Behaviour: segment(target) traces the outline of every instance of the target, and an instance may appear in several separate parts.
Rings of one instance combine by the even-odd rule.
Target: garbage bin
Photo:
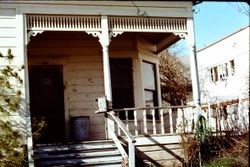
[[[87,116],[80,116],[76,117],[71,117],[71,127],[72,137],[74,141],[81,141],[88,140],[89,138],[89,117]]]

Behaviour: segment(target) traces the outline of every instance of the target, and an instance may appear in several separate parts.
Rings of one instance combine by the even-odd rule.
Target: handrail
[[[109,133],[112,139],[115,143],[123,158],[126,160],[128,159],[128,155],[124,149],[121,143],[114,132],[113,131],[109,131]]]
[[[137,141],[135,139],[125,126],[121,120],[117,117],[115,116],[113,111],[105,113],[114,120],[119,128],[120,128],[128,139],[128,155],[129,167],[135,167],[135,144],[133,144]],[[113,131],[109,131],[109,133],[117,146],[119,150],[120,152],[121,150],[122,155],[126,157],[126,154],[124,154],[124,150],[125,149],[121,148],[121,143],[119,142],[117,137]],[[113,128],[108,128],[111,129]]]
[[[182,105],[180,106],[169,106],[155,107],[148,107],[134,108],[128,108],[116,109],[112,110],[115,112],[127,110],[128,111],[136,110],[140,110],[155,109],[167,109],[182,108],[194,108],[197,106],[193,105]]]
[[[110,116],[111,116],[112,119],[115,120],[115,121],[120,129],[121,129],[129,140],[134,143],[135,142],[136,142],[135,138],[133,136],[128,130],[120,119],[112,113],[108,112],[106,113]]]

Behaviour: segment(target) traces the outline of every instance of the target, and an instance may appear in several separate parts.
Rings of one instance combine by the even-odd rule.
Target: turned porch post
[[[195,39],[194,26],[193,19],[189,18],[187,20],[187,28],[188,32],[187,41],[189,49],[190,57],[191,75],[192,83],[193,99],[196,106],[200,106],[200,90],[199,81],[198,68],[197,61],[196,48]]]
[[[112,95],[111,76],[110,72],[109,53],[109,49],[108,49],[110,41],[110,37],[108,23],[108,17],[106,16],[102,16],[101,19],[101,28],[102,28],[100,37],[99,38],[99,42],[100,42],[102,47],[103,63],[104,82],[104,89],[105,95],[108,101],[112,102]],[[113,120],[106,117],[106,136],[107,138],[111,138],[110,134],[109,136],[109,131],[114,131],[114,122]]]
[[[107,16],[102,16],[101,19],[101,24],[102,30],[100,38],[100,42],[102,47],[103,60],[103,64],[104,82],[104,89],[107,100],[112,102],[112,94],[111,79],[110,70],[109,55],[109,51],[108,49],[110,41],[110,37],[108,27],[108,20]]]

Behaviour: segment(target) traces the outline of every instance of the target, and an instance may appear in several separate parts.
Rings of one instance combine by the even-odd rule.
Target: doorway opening
[[[65,133],[65,129],[64,106],[64,97],[63,74],[63,67],[60,65],[38,65],[34,66],[29,66],[29,74],[30,96],[30,109],[32,121],[32,133],[34,133],[38,130],[36,125],[43,120],[46,123],[40,132],[40,137],[33,139],[35,143],[43,143],[62,142],[64,141]]]

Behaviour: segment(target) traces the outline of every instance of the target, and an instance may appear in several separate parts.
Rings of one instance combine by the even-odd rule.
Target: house
[[[158,67],[159,61],[157,54],[182,38],[187,40],[190,51],[190,61],[192,74],[193,94],[195,104],[199,104],[199,91],[193,22],[193,1],[187,1],[134,1],[11,1],[7,1],[0,1],[0,52],[5,55],[10,48],[15,56],[13,65],[24,65],[25,69],[21,72],[24,82],[23,86],[22,109],[25,113],[23,119],[19,122],[25,122],[26,140],[28,147],[30,164],[32,167],[32,154],[33,146],[40,144],[62,143],[69,142],[75,139],[96,141],[94,140],[113,139],[124,159],[129,154],[129,165],[134,166],[135,161],[134,157],[135,151],[134,145],[141,142],[133,137],[142,134],[151,135],[171,133],[175,131],[173,124],[172,115],[177,114],[168,107],[166,113],[164,108],[153,108],[161,105],[161,98]],[[32,126],[36,120],[45,120],[46,124],[42,137],[37,140],[32,140]],[[111,112],[97,113],[96,99],[99,104],[107,99],[113,106],[116,112],[120,112],[119,117]],[[127,137],[129,151],[126,153],[118,142],[116,134],[120,133],[121,129]],[[178,143],[173,136],[159,136],[146,143],[157,143],[161,145],[165,142],[173,141],[173,143]],[[167,130],[163,120],[169,121]],[[149,160],[155,161],[148,154]],[[146,141],[143,135],[140,140]],[[113,125],[118,125],[118,131]],[[165,118],[166,114],[170,119]],[[126,110],[122,108],[131,108]]]
[[[201,49],[197,53],[197,57],[199,73],[201,94],[201,103],[219,107],[228,117],[229,120],[234,113],[239,116],[242,115],[245,121],[245,123],[249,124],[249,60],[249,48],[250,44],[249,35],[250,30],[249,25],[229,35]],[[209,117],[213,117],[212,111]],[[212,120],[213,123],[216,120]],[[241,124],[243,123],[241,119]]]

